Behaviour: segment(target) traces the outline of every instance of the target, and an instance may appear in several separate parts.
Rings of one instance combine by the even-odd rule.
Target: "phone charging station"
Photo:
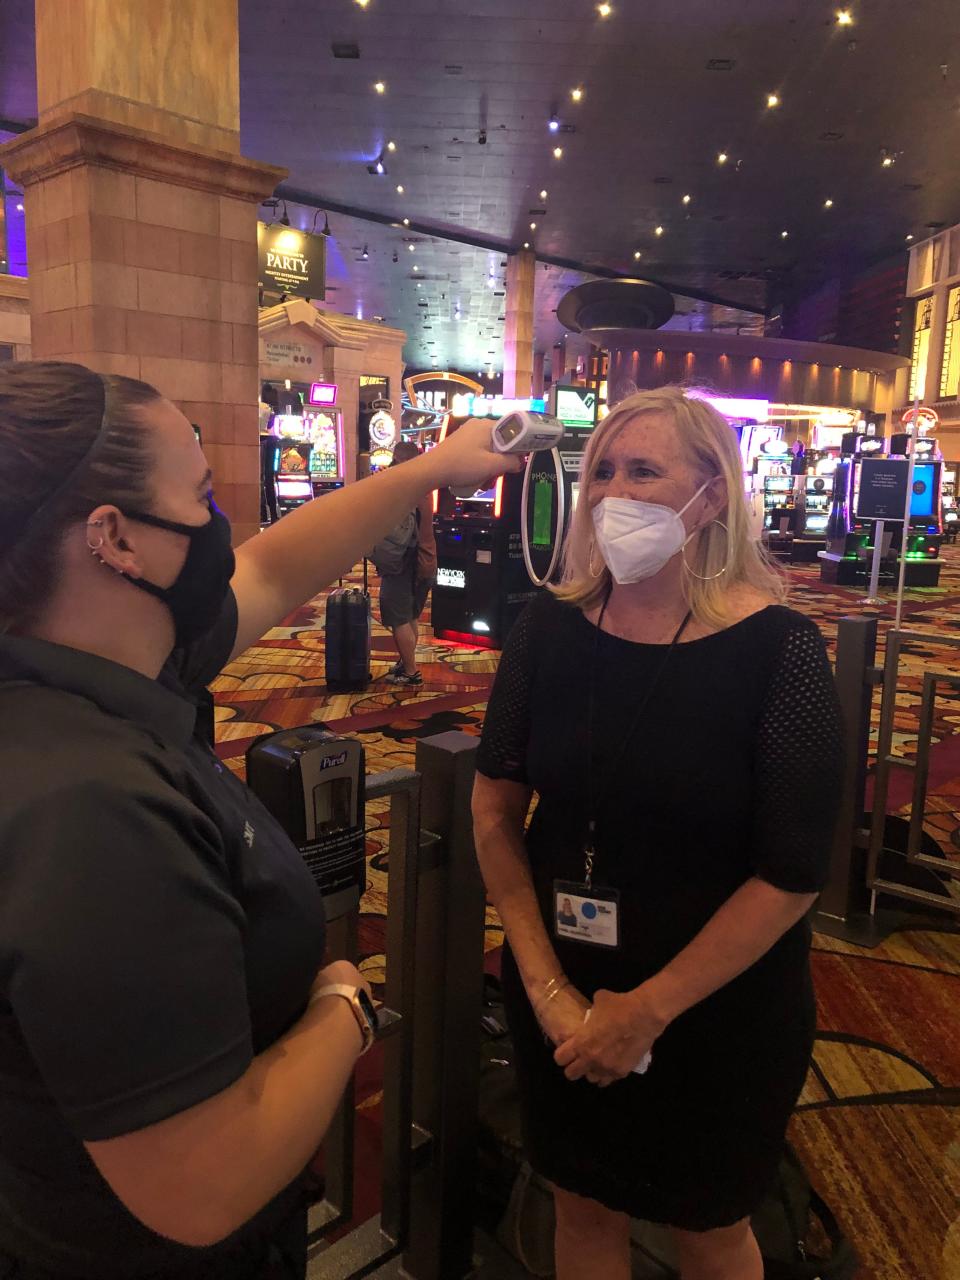
[[[363,747],[356,741],[338,736],[321,724],[266,734],[255,741],[246,752],[247,781],[249,786],[298,847],[322,894],[328,922],[357,909],[366,885],[365,842],[365,761]]]

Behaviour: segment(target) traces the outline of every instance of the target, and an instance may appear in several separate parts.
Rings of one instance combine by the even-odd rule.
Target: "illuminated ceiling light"
[[[789,233],[787,230],[783,230],[780,234],[782,239],[785,239],[789,237]]]
[[[727,163],[729,157],[727,153],[722,151],[717,154],[717,162],[719,165],[723,165]]]
[[[685,194],[682,198],[682,203],[686,206],[691,203],[692,197],[690,194]]]
[[[766,100],[766,105],[768,109],[773,109],[779,107],[781,104],[781,100],[778,94],[774,93],[768,93]]]
[[[418,272],[420,267],[416,264],[414,264],[413,269],[414,272]]]
[[[612,13],[612,6],[608,3],[603,3],[597,4],[597,11],[600,17],[605,18],[609,17]]]
[[[422,286],[422,282],[417,281],[419,282],[416,282],[416,286],[419,290]]]
[[[385,82],[381,81],[376,81],[373,87],[376,93],[381,95],[386,92],[386,86]]]
[[[635,250],[633,256],[635,261],[639,261],[642,256],[642,252],[639,250]]]
[[[403,194],[405,190],[403,184],[397,184],[396,190],[398,194]]]
[[[21,213],[24,212],[24,205],[21,201],[16,204],[16,211]]]
[[[531,242],[527,241],[523,243],[523,247],[526,251],[530,249],[530,243]]]
[[[583,97],[583,91],[582,87],[576,87],[571,90],[571,97],[574,102],[580,102]]]
[[[369,253],[368,246],[364,244],[361,255],[361,259],[365,261],[369,259]]]
[[[397,149],[397,145],[395,141],[391,140],[387,142],[386,149],[390,152],[395,152]]]
[[[529,225],[529,229],[532,231],[536,230],[537,224],[536,222],[531,222]]]
[[[664,229],[662,225],[658,225],[654,230],[654,234],[658,237],[664,235]]]
[[[408,227],[410,225],[410,221],[408,217],[403,218],[403,225]]]
[[[408,245],[408,251],[410,252],[414,252],[415,250],[415,245],[411,243],[409,244]]]
[[[555,133],[560,129],[560,122],[556,112],[553,112],[548,121],[548,128],[550,132]]]
[[[906,242],[912,242],[914,238],[913,234],[907,234],[905,238]]]
[[[558,146],[553,149],[553,154],[554,158],[559,160],[563,155],[563,147]]]
[[[542,201],[545,201],[548,197],[548,191],[545,189],[540,189],[539,196]]]
[[[824,209],[830,209],[834,206],[834,201],[830,198],[827,198],[824,202]]]
[[[881,152],[881,161],[882,167],[888,168],[893,166],[895,162],[895,157],[890,153],[885,150]]]
[[[838,25],[843,26],[848,26],[853,24],[853,16],[850,10],[846,9],[837,11],[836,18]]]
[[[365,9],[370,1],[368,0],[355,0],[359,7]]]

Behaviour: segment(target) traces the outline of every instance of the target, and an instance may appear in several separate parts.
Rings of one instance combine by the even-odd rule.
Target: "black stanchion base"
[[[929,919],[912,912],[899,909],[879,908],[873,916],[866,911],[853,913],[845,918],[836,917],[816,912],[811,916],[811,924],[814,931],[836,939],[869,949],[873,949],[898,930],[913,927],[919,924],[929,923]]]

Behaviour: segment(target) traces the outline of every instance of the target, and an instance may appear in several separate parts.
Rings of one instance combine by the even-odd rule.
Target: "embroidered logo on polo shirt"
[[[253,847],[255,835],[255,831],[248,820],[245,824],[243,832],[243,837],[245,842],[249,848]]]

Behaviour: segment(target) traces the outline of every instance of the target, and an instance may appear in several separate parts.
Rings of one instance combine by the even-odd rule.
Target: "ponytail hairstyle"
[[[100,375],[79,364],[60,362],[20,362],[0,364],[0,633],[25,631],[38,617],[56,589],[62,565],[61,548],[66,531],[105,502],[133,510],[150,508],[152,459],[147,445],[148,433],[139,417],[139,408],[161,398],[159,391],[144,382],[118,375]]]

